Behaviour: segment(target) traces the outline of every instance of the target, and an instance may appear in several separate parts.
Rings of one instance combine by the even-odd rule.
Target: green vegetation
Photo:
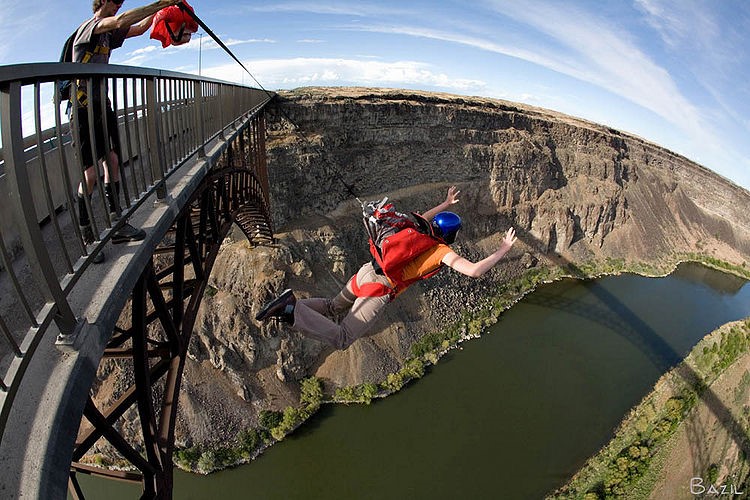
[[[428,333],[412,345],[411,354],[413,359],[421,359],[434,365],[441,353],[454,347],[463,340],[479,336],[488,327],[496,323],[500,315],[526,294],[536,288],[539,284],[556,280],[563,277],[567,274],[563,269],[533,268],[528,271],[518,278],[510,282],[500,285],[496,292],[495,297],[488,300],[488,306],[486,310],[476,315],[464,314],[460,320],[444,330]]]
[[[280,424],[282,418],[282,414],[278,411],[266,410],[262,410],[259,415],[259,422],[260,426],[264,429],[269,430],[275,427]]]
[[[414,358],[407,361],[404,367],[396,373],[389,374],[386,379],[382,384],[382,386],[386,391],[395,392],[401,389],[409,380],[421,378],[425,372],[425,365],[423,361],[417,358]]]
[[[663,403],[659,398],[664,396],[664,389],[652,392],[632,411],[609,444],[593,457],[569,483],[554,494],[552,498],[645,498],[649,496],[661,467],[658,459],[667,447],[669,440],[689,413],[697,404],[705,390],[730,366],[741,356],[750,352],[750,319],[726,325],[701,340],[685,361],[666,374],[657,385],[669,389],[671,396]],[[746,370],[734,394],[750,390],[750,374]],[[709,482],[715,481],[718,470],[712,465],[707,472]]]
[[[372,400],[379,395],[380,390],[377,384],[369,383],[365,383],[359,385],[340,388],[336,390],[333,397],[333,401],[336,402],[350,403],[355,402],[359,403],[370,404]]]
[[[628,272],[648,276],[661,276],[669,274],[679,262],[689,261],[696,262],[721,271],[731,273],[750,280],[750,271],[745,264],[739,266],[702,254],[676,254],[660,264],[637,262],[629,262],[623,259],[609,257],[603,260],[594,260],[576,264],[571,263],[563,267],[540,267],[530,269],[516,279],[499,286],[493,298],[488,300],[488,308],[476,315],[465,314],[455,323],[442,331],[430,332],[412,345],[411,350],[412,359],[421,359],[426,363],[435,364],[443,352],[453,348],[465,339],[479,336],[488,327],[496,323],[500,315],[524,296],[541,284],[569,277],[580,279],[585,279]],[[397,387],[397,376],[389,386]]]
[[[385,380],[378,385],[372,384],[365,384],[337,389],[333,397],[333,402],[360,402],[369,404],[374,396],[383,397],[402,388],[411,380],[422,377],[426,367],[436,363],[445,352],[455,347],[464,340],[480,336],[486,329],[496,323],[503,312],[541,284],[555,281],[565,278],[589,279],[606,275],[614,275],[628,272],[648,276],[663,276],[671,273],[679,262],[694,261],[725,272],[729,272],[750,279],[750,271],[745,264],[738,266],[701,254],[675,254],[660,264],[629,262],[623,259],[607,257],[603,260],[594,260],[576,264],[571,263],[563,267],[536,267],[528,270],[516,279],[500,285],[496,291],[494,297],[488,299],[486,308],[478,314],[464,313],[460,319],[443,330],[429,332],[411,346],[411,356],[406,362],[404,368],[395,373],[388,374]]]
[[[277,425],[270,429],[271,434],[278,442],[295,429],[303,422],[317,411],[323,401],[324,395],[322,381],[316,377],[312,377],[301,381],[300,407],[290,406],[284,409],[281,420]]]
[[[720,340],[709,346],[705,345],[701,348],[700,352],[695,355],[697,367],[709,377],[714,379],[728,367],[736,361],[738,357],[748,351],[750,344],[750,340],[748,337],[748,330],[750,327],[750,318],[742,326],[738,325],[730,327],[728,331],[722,331]]]
[[[282,439],[318,410],[324,398],[323,387],[320,379],[313,377],[301,381],[300,406],[296,408],[292,406],[285,408],[283,412],[268,410],[261,411],[259,415],[259,428],[253,428],[240,431],[237,435],[235,441],[227,446],[217,446],[209,448],[192,447],[175,450],[174,461],[180,467],[186,470],[207,473],[233,466],[251,459],[265,447],[274,441]]]
[[[304,379],[301,383],[301,388],[300,403],[304,405],[309,410],[313,412],[317,410],[324,398],[323,387],[321,380],[315,377]]]
[[[717,464],[711,464],[708,469],[707,472],[707,481],[709,484],[713,484],[717,481],[718,477],[718,472],[719,468]]]
[[[698,399],[693,394],[689,394],[686,398],[674,397],[667,400],[663,410],[655,421],[649,424],[645,430],[638,435],[638,439],[632,442],[629,446],[622,448],[618,454],[607,463],[607,472],[602,482],[597,484],[596,488],[586,493],[594,493],[605,498],[620,497],[628,497],[630,493],[630,486],[647,472],[655,453],[675,431]]]
[[[235,443],[225,447],[218,446],[213,448],[191,447],[176,450],[173,457],[176,465],[186,470],[207,473],[233,466],[251,459],[265,446],[272,441],[269,431],[262,429],[246,429],[237,434]]]

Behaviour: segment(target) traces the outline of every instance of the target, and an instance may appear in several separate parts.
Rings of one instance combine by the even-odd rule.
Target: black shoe
[[[291,289],[286,289],[275,299],[267,303],[255,317],[256,321],[264,321],[274,317],[278,318],[282,321],[290,324],[294,324],[294,309],[296,302],[296,298]]]
[[[94,255],[92,259],[92,263],[97,264],[103,263],[105,260],[105,255],[103,251],[99,251]]]
[[[146,236],[146,232],[144,230],[136,228],[127,223],[126,223],[116,231],[112,238],[112,243],[115,244],[126,242],[139,241],[143,240]]]

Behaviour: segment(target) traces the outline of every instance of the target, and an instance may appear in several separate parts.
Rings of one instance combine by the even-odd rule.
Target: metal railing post
[[[225,135],[224,129],[227,122],[224,120],[225,114],[225,94],[223,91],[223,85],[218,83],[217,88],[217,96],[218,106],[217,104],[218,111],[219,133],[221,138],[224,139]]]
[[[24,156],[22,127],[21,84],[18,80],[4,85],[0,88],[0,123],[8,183],[8,196],[11,202],[23,246],[38,285],[46,300],[54,303],[56,310],[55,321],[62,335],[71,335],[75,330],[77,321],[58,280],[39,225],[34,204],[34,198]]]
[[[166,199],[166,186],[164,185],[165,167],[164,149],[160,132],[161,130],[157,99],[156,78],[151,77],[145,80],[146,88],[146,99],[148,144],[151,172],[154,184],[158,184],[156,193],[159,200]]]
[[[199,152],[199,156],[202,158],[206,156],[205,147],[206,137],[205,126],[205,122],[203,110],[203,103],[204,99],[202,90],[203,86],[201,81],[196,80],[193,84],[194,88],[194,97],[195,115],[196,121],[195,128],[198,132],[198,140],[200,141]]]

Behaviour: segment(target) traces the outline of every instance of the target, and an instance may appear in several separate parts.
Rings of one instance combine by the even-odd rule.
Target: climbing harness
[[[72,104],[71,91],[74,81],[70,79],[66,79],[57,81],[53,98],[53,102],[61,103],[68,100],[66,113],[68,113]],[[100,37],[96,41],[89,43],[87,48],[80,62],[84,64],[89,63],[94,56],[109,56],[111,50],[108,45],[99,45]],[[90,21],[86,21],[71,34],[64,43],[59,62],[64,63],[73,62],[74,43],[76,38],[82,27]],[[76,86],[76,100],[81,108],[88,106],[88,96],[84,80],[75,80]]]
[[[381,283],[375,282],[370,282],[359,285],[357,280],[357,276],[355,273],[350,280],[350,286],[355,296],[359,298],[380,297],[390,295],[392,298],[395,297],[395,291],[393,288]]]

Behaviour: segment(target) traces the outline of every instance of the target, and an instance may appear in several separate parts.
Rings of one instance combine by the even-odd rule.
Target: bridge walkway
[[[3,147],[0,151],[0,207],[5,215],[0,223],[0,356],[0,492],[1,498],[56,498],[85,496],[76,479],[78,473],[95,473],[143,483],[144,498],[170,498],[174,425],[182,369],[193,323],[217,250],[233,223],[238,225],[254,245],[273,242],[265,158],[265,108],[273,96],[265,91],[185,74],[105,65],[37,64],[0,68],[0,125]],[[118,115],[123,180],[122,221],[110,219],[103,191],[97,187],[89,203],[97,235],[95,243],[86,245],[78,228],[74,194],[82,176],[73,142],[77,140],[76,113],[68,121],[58,101],[50,111],[50,95],[60,79],[81,77],[90,90],[99,84]],[[124,357],[132,361],[134,382],[117,403],[108,408],[93,408],[89,394],[102,358]],[[100,436],[108,440],[133,466],[133,471],[118,473],[92,467],[78,461]],[[117,430],[118,417],[134,406],[139,411],[142,436],[139,443],[129,443]],[[144,241],[112,245],[111,237],[125,219],[148,234]],[[92,263],[97,252],[105,252],[104,263]],[[45,119],[54,126],[44,129]]]

